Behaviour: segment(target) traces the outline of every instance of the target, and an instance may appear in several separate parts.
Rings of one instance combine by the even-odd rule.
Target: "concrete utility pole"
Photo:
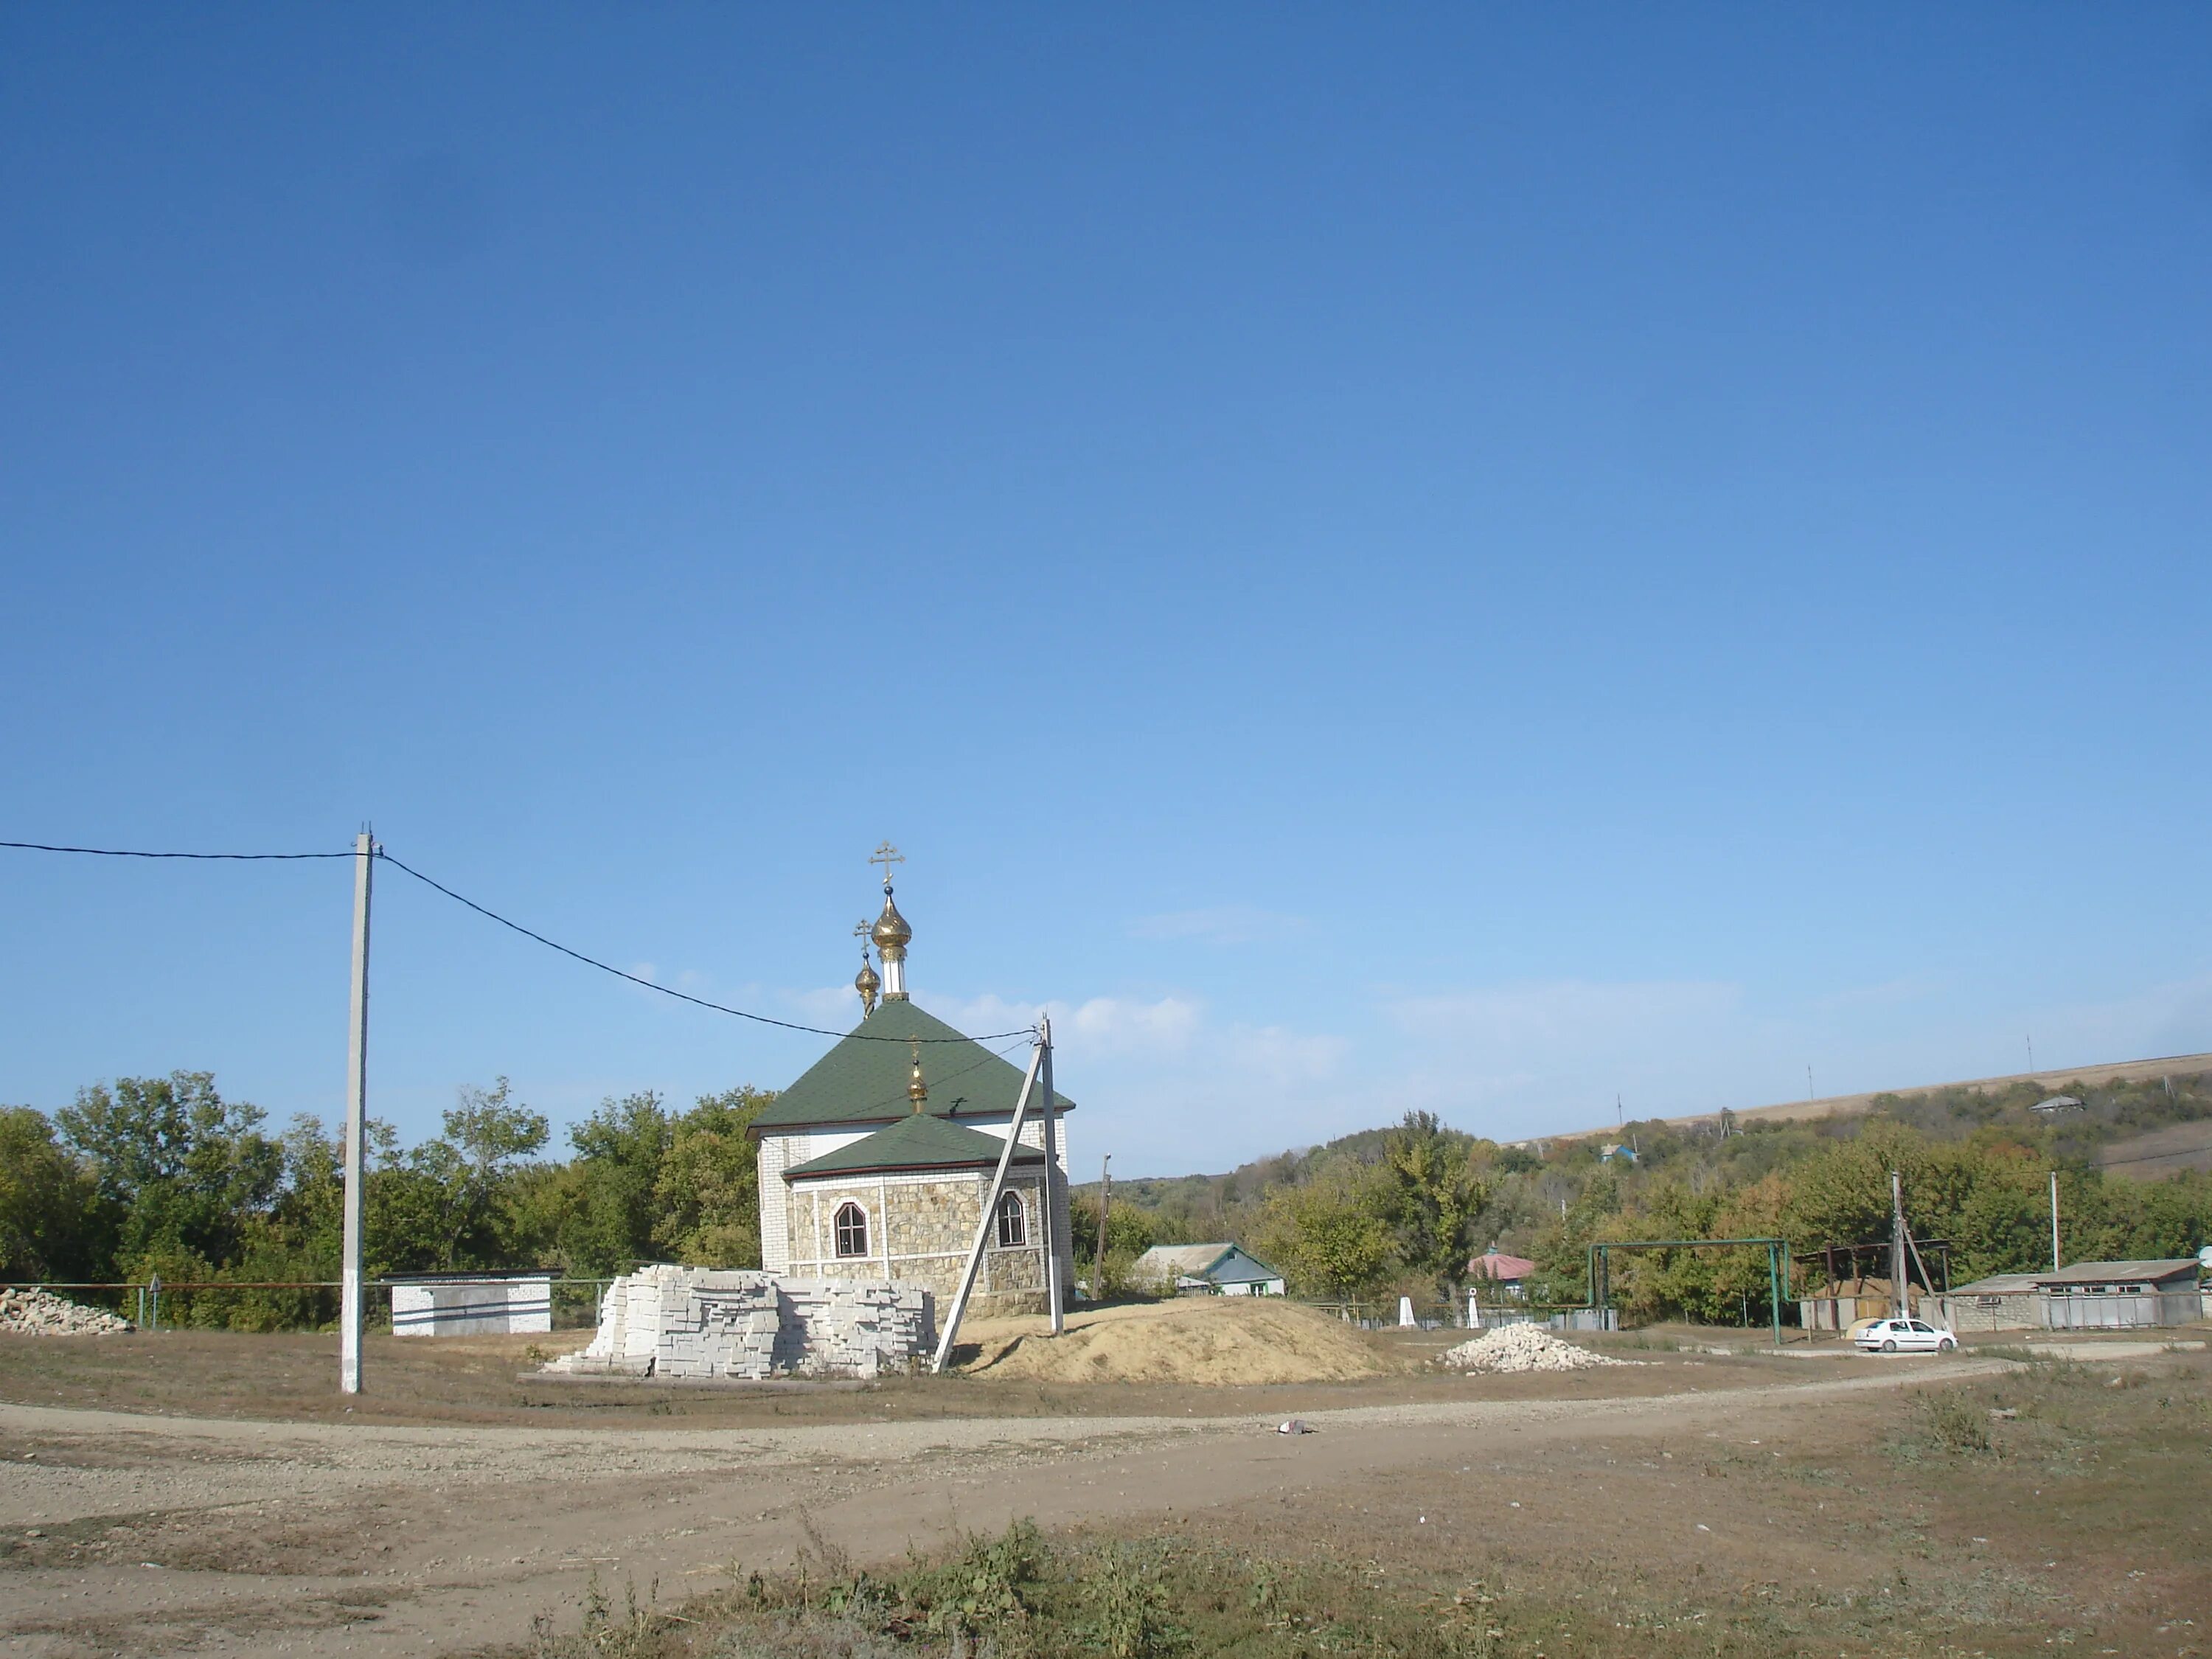
[[[2060,1231],[2058,1182],[2057,1172],[2054,1170],[2050,1174],[2050,1204],[2052,1272],[2057,1273],[2062,1268]]]
[[[1905,1236],[1901,1195],[1901,1176],[1893,1170],[1891,1173],[1893,1193],[1893,1236],[1890,1252],[1893,1316],[1909,1316],[1911,1310],[1907,1275]]]
[[[1092,1298],[1094,1302],[1103,1299],[1104,1292],[1103,1268],[1108,1249],[1107,1241],[1110,1200],[1110,1154],[1102,1157],[1102,1187],[1099,1225],[1093,1277]]]
[[[357,836],[347,1095],[344,1134],[341,1333],[341,1390],[349,1395],[361,1393],[363,1316],[363,1192],[365,1172],[366,1075],[371,900],[374,847],[371,833],[366,829]]]
[[[1051,1033],[1048,1017],[1041,1016],[1038,1027],[1042,1060],[1039,1080],[1042,1093],[1042,1147],[1045,1166],[1042,1188],[1046,1249],[1046,1279],[1052,1334],[1056,1337],[1065,1332],[1061,1262],[1057,1246],[1060,1206],[1054,1201],[1054,1188],[1057,1170],[1055,1097],[1054,1091]]]
[[[1041,1038],[1025,1071],[994,1177],[982,1195],[975,1234],[962,1278],[943,1324],[933,1365],[933,1374],[944,1373],[996,1221],[996,1212],[1019,1140],[1026,1113],[1043,1063],[1043,1047]],[[1050,1233],[1045,1237],[1046,1254],[1051,1255]],[[1045,1184],[1049,1185],[1050,1172],[1048,1168]]]

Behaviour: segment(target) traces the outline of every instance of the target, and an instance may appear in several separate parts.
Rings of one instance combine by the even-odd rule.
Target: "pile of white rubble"
[[[69,1302],[44,1291],[33,1290],[0,1290],[0,1333],[30,1335],[74,1335],[120,1334],[134,1328],[130,1322],[104,1311]]]
[[[1565,1341],[1535,1324],[1517,1324],[1492,1328],[1441,1354],[1437,1363],[1449,1369],[1467,1372],[1518,1373],[1563,1371],[1638,1363],[1610,1358]]]

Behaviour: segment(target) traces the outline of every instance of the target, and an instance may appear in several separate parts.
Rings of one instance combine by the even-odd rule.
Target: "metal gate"
[[[2044,1323],[2051,1329],[2130,1328],[2182,1324],[2196,1319],[2200,1298],[2195,1292],[2145,1292],[2049,1295],[2043,1297]]]

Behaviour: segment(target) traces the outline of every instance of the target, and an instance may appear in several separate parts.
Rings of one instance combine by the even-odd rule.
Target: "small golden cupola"
[[[867,945],[863,942],[861,966],[853,982],[863,1005],[864,1019],[873,1012],[878,1002],[881,981],[870,960]],[[869,924],[864,920],[855,930],[866,941],[869,933]]]
[[[918,1041],[909,1040],[912,1056],[910,1077],[907,1090],[915,1114],[924,1112],[928,1092],[923,1075],[920,1056]]]
[[[910,927],[894,904],[891,866],[905,860],[887,840],[868,860],[884,866],[883,911],[873,925],[871,936],[882,965],[882,998],[885,1001],[908,1000],[904,975],[905,951],[913,936]]]

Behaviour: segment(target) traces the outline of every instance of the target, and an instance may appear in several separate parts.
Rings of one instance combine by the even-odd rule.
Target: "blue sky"
[[[781,1017],[843,1025],[876,842],[898,842],[917,999],[979,1030],[1057,1011],[1079,1173],[1212,1169],[1425,1108],[1498,1136],[1793,1097],[1932,1079],[2050,1066],[2212,1048],[2204,643],[2212,612],[2212,12],[2039,8],[517,8],[12,9],[0,14],[0,838],[218,850],[342,848],[366,817],[397,856],[537,928],[669,984]],[[0,854],[0,1099],[55,1107],[91,1079],[192,1066],[280,1117],[341,1103],[349,894],[344,866],[137,866]],[[787,1083],[823,1044],[703,1013],[570,965],[387,872],[377,913],[372,1109],[422,1134],[459,1085],[501,1074],[562,1122],[610,1092]]]

